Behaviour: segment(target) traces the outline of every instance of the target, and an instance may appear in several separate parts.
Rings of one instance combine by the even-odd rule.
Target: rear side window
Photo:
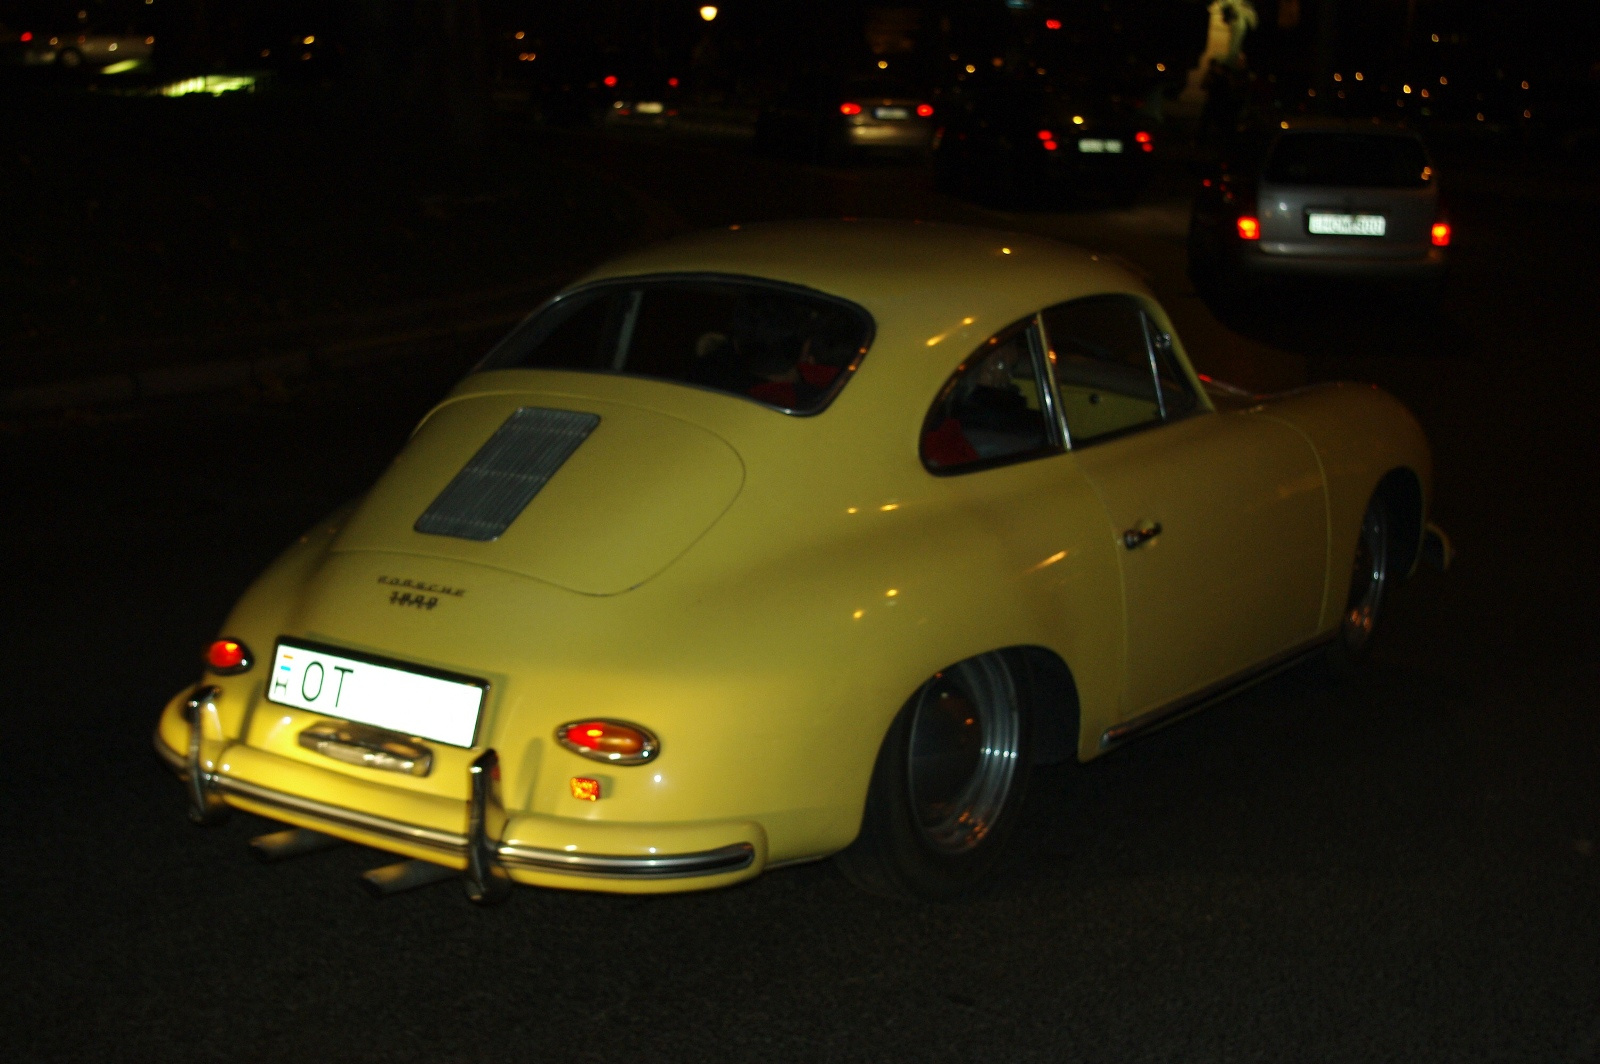
[[[925,421],[920,450],[925,465],[933,472],[946,473],[986,468],[1056,451],[1047,410],[1047,392],[1040,379],[1036,335],[1031,319],[997,333],[961,364],[942,388]]]
[[[733,279],[670,278],[601,284],[560,298],[513,332],[482,363],[479,369],[544,368],[651,377],[746,397],[797,415],[819,412],[842,387],[871,342],[872,321],[865,311],[853,304],[801,288]]]
[[[1272,184],[1370,188],[1419,188],[1427,184],[1431,176],[1427,156],[1420,142],[1408,136],[1350,133],[1303,132],[1284,134],[1275,144],[1264,170],[1264,180]]]

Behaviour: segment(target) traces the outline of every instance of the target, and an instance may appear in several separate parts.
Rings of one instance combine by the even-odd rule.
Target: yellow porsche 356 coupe
[[[155,746],[186,782],[192,818],[208,823],[234,806],[293,825],[253,843],[268,859],[353,840],[405,858],[366,875],[377,892],[460,874],[475,901],[502,898],[511,883],[640,893],[725,886],[781,865],[830,856],[860,886],[897,897],[956,898],[991,878],[1035,763],[1094,756],[1303,656],[1342,671],[1366,648],[1386,595],[1427,550],[1449,549],[1429,522],[1429,447],[1408,411],[1374,387],[1332,383],[1266,399],[1214,386],[1193,372],[1162,308],[1128,271],[1085,251],[1019,234],[924,224],[840,222],[760,225],[693,235],[610,262],[560,293],[514,330],[430,413],[369,492],[298,539],[244,594],[206,654],[206,678],[165,707]]]

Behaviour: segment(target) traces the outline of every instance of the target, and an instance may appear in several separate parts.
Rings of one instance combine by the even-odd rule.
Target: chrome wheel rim
[[[968,851],[983,841],[1001,813],[1012,790],[1018,764],[1021,724],[1015,689],[1005,665],[990,656],[965,662],[935,676],[919,692],[909,743],[908,775],[913,816],[924,840],[935,850],[951,854]]]
[[[1370,640],[1382,601],[1387,579],[1387,525],[1385,513],[1381,506],[1375,504],[1369,507],[1363,521],[1353,566],[1350,590],[1342,624],[1342,637],[1351,650],[1360,649]]]

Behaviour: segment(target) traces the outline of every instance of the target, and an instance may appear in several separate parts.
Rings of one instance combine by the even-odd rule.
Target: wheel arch
[[[1080,742],[1081,715],[1077,684],[1071,669],[1056,651],[1038,644],[1008,648],[1001,652],[1007,659],[1020,685],[1019,694],[1030,717],[1034,764],[1055,764],[1077,759]]]

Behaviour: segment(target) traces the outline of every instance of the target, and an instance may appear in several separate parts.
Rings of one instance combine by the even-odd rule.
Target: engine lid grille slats
[[[596,414],[537,407],[523,407],[515,410],[432,502],[413,526],[416,532],[479,541],[497,540],[602,420]]]

